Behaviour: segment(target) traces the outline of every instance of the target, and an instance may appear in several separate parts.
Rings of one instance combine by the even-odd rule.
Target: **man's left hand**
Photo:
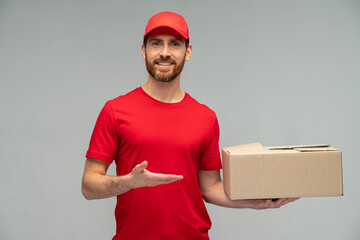
[[[250,208],[257,209],[267,209],[278,208],[286,204],[294,201],[300,199],[298,198],[282,198],[278,199],[260,200],[249,200],[250,202]]]

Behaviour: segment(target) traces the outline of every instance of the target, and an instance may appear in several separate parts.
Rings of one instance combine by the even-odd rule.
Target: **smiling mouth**
[[[169,70],[173,68],[171,67],[175,64],[174,63],[168,62],[156,62],[157,68],[160,71],[171,71]]]
[[[165,62],[157,62],[155,63],[161,66],[168,66],[173,65],[173,63]]]

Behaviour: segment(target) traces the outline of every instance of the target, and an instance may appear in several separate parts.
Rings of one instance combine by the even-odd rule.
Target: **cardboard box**
[[[270,199],[300,197],[335,196],[339,196],[343,195],[342,173],[342,152],[325,144],[319,145],[286,146],[268,147],[264,147],[259,143],[229,147],[222,148],[223,169],[223,179],[225,191],[232,200],[239,199]]]

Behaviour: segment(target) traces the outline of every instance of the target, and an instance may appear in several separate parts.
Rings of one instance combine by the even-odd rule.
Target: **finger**
[[[299,199],[300,198],[288,198],[285,204],[293,202]]]
[[[288,199],[284,198],[282,199],[278,199],[280,200],[276,201],[276,206],[274,207],[278,208],[286,204],[287,202],[288,204]]]
[[[287,198],[287,202],[286,203],[294,202],[295,201],[301,198]]]
[[[134,170],[139,173],[143,172],[148,165],[147,161],[143,161],[143,162],[135,166]]]
[[[183,176],[181,175],[163,174],[152,173],[151,180],[153,183],[154,184],[158,185],[159,184],[166,184],[170,183],[183,179]]]
[[[275,203],[274,207],[277,208],[278,208],[288,203],[297,200],[293,198],[283,198],[278,200],[275,202]]]
[[[178,175],[164,174],[156,174],[156,176],[155,176],[158,180],[163,181],[174,181],[183,179],[183,176],[182,175]]]
[[[180,180],[183,178],[167,178],[169,179],[161,180],[160,184],[167,184],[175,182]]]

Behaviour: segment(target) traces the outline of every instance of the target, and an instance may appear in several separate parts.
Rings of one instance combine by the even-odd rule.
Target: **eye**
[[[172,41],[172,46],[176,47],[180,46],[180,42],[176,41],[174,41],[173,43]]]
[[[151,42],[151,45],[155,47],[159,46],[160,44],[160,42],[156,40],[155,40]]]

